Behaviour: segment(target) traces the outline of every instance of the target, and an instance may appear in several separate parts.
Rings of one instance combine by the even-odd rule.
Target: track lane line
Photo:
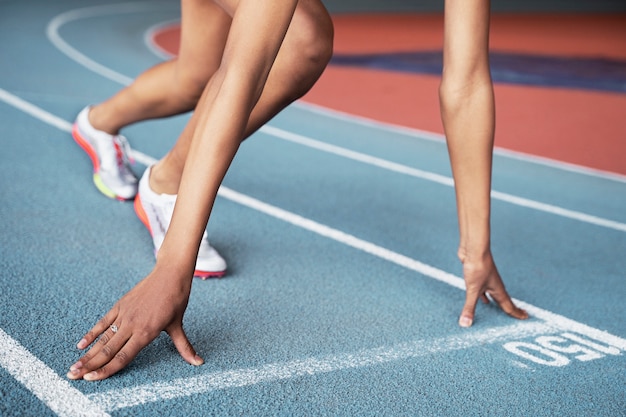
[[[411,167],[343,148],[267,125],[260,128],[259,131],[280,139],[295,143],[325,152],[402,174],[452,187],[455,185],[452,178]],[[584,213],[493,190],[491,194],[492,198],[512,204],[574,220],[623,232],[626,232],[626,224]],[[71,132],[71,123],[59,118],[40,108],[0,88],[0,99],[13,106],[63,131]],[[152,159],[135,150],[131,150],[131,155],[136,161],[146,165],[154,163]]]
[[[32,354],[18,342],[0,328],[0,366],[24,386],[48,407],[58,415],[63,417],[94,416],[110,416],[98,403],[91,400],[81,392],[72,386],[68,381],[63,379],[44,363]]]
[[[218,192],[219,196],[291,224],[414,271],[426,277],[445,283],[461,290],[465,289],[463,279],[440,269],[358,238],[346,233],[266,203],[222,186]],[[515,303],[528,311],[531,316],[544,321],[538,324],[532,320],[506,327],[506,333],[517,338],[526,336],[526,326],[544,331],[553,330],[569,330],[605,343],[622,351],[626,351],[626,339],[586,325],[519,300],[514,299]],[[369,349],[354,353],[345,353],[324,358],[310,358],[318,372],[329,372],[356,366],[352,362],[342,359],[337,362],[335,358],[346,358],[359,357],[358,363],[368,366],[376,364],[378,360],[382,363],[419,356],[414,349],[404,356],[395,353],[402,345]],[[304,365],[307,360],[301,361],[266,365],[273,369],[279,369],[268,377],[263,368],[241,371],[228,371],[222,375],[223,387],[239,386],[244,380],[244,385],[267,381],[267,378],[282,379],[313,374],[309,371],[298,371],[297,364]],[[171,382],[151,385],[161,387],[156,391],[141,387],[126,398],[118,398],[120,406],[108,402],[105,395],[95,394],[87,397],[92,401],[103,401],[107,410],[126,407],[136,401],[147,402],[187,395],[187,391],[182,391]],[[71,123],[0,89],[0,99],[40,120],[65,132],[71,132]],[[481,333],[468,333],[466,341],[479,339],[485,344],[497,329],[486,329]],[[157,161],[153,157],[134,151],[134,156],[150,164]],[[406,343],[428,350],[427,341],[414,341]],[[437,339],[435,345],[442,346],[442,340],[458,340],[458,335],[443,339]],[[388,359],[368,359],[367,355],[380,355]],[[26,361],[39,360],[26,351]],[[517,329],[518,334],[510,334],[510,328]],[[449,342],[450,350],[454,350],[455,343]],[[245,383],[250,378],[259,382]],[[57,376],[59,382],[68,383]],[[203,379],[195,382],[207,382]]]
[[[379,130],[382,130],[422,140],[426,140],[440,143],[445,145],[445,135],[429,131],[418,129],[381,121],[362,116],[355,115],[319,105],[302,100],[299,100],[291,105],[307,112],[318,114],[322,116]],[[495,146],[494,149],[494,155],[522,161],[578,174],[606,179],[618,182],[626,183],[626,175],[588,167],[531,154],[507,149]]]
[[[154,402],[175,399],[209,392],[297,378],[352,369],[383,365],[387,363],[482,346],[487,343],[505,342],[514,339],[546,334],[554,330],[549,324],[537,322],[520,322],[512,325],[441,338],[426,340],[419,340],[357,351],[262,365],[257,367],[215,372],[189,378],[179,378],[165,382],[157,382],[116,390],[112,390],[88,395],[89,399],[105,408],[109,412]]]
[[[111,69],[93,60],[73,47],[60,36],[59,29],[67,23],[84,18],[121,13],[134,13],[154,10],[156,5],[163,9],[171,9],[166,3],[148,2],[141,1],[110,5],[94,6],[71,10],[58,15],[50,21],[46,29],[47,37],[54,46],[77,63],[102,76],[123,85],[129,85],[134,79]],[[319,105],[299,100],[293,105],[309,112],[365,126],[384,130],[425,140],[440,142],[445,142],[445,136],[438,133],[391,124],[360,116],[353,115]],[[571,172],[626,183],[626,176],[619,174],[555,160],[496,147],[494,153],[500,156]],[[159,25],[156,25],[149,29],[144,38],[147,47],[154,52],[156,56],[164,59],[169,57],[156,49],[146,37]]]
[[[328,153],[398,173],[433,182],[454,188],[454,180],[450,177],[414,168],[362,153],[344,148],[271,126],[265,124],[259,131],[283,140],[295,143]],[[564,208],[558,206],[537,201],[494,190],[490,193],[493,199],[519,206],[607,228],[619,231],[626,232],[626,224],[577,211]]]
[[[60,36],[59,29],[67,23],[89,17],[120,13],[134,13],[154,9],[154,4],[149,2],[131,2],[118,5],[110,5],[89,7],[71,10],[56,16],[49,23],[46,29],[47,37],[53,45],[71,59],[90,70],[106,78],[124,85],[132,84],[133,79],[115,71],[91,59],[73,47]],[[396,172],[448,186],[454,186],[453,178],[413,168],[372,156],[333,145],[267,125],[261,127],[259,131],[275,137],[305,146]],[[626,224],[580,212],[498,191],[492,190],[491,194],[492,198],[515,205],[619,231],[626,232]],[[441,140],[441,135],[423,131],[415,131],[428,140]],[[302,108],[316,109],[321,114],[320,106],[303,105]],[[367,125],[376,126],[385,126],[381,123],[377,124],[370,121]],[[398,129],[394,129],[405,133],[411,129]],[[363,119],[355,118],[362,123],[366,123]],[[327,110],[326,114],[333,114]],[[586,173],[585,170],[578,173]],[[611,177],[607,179],[616,179]]]

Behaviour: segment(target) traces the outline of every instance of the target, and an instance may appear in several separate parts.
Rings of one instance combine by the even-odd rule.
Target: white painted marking
[[[194,388],[205,387],[203,391],[226,388],[230,386],[244,386],[264,381],[290,378],[343,369],[372,365],[429,354],[465,348],[510,337],[512,333],[516,337],[525,337],[528,330],[543,333],[554,326],[570,329],[624,349],[626,340],[612,335],[516,300],[518,304],[548,322],[543,324],[529,322],[508,326],[502,333],[498,334],[499,329],[493,329],[459,338],[455,337],[429,341],[416,341],[390,347],[364,350],[356,353],[335,355],[320,359],[312,358],[287,363],[266,365],[261,368],[206,375],[192,381],[188,379],[175,380],[163,385],[153,384],[120,392],[96,394],[92,398],[105,404],[107,408],[118,409],[132,405],[190,394]],[[83,415],[105,415],[79,392],[74,389],[0,329],[1,365],[60,415],[75,415],[79,412]],[[222,187],[219,195],[247,204],[291,223],[414,270],[458,288],[465,289],[461,278],[328,227]],[[81,14],[78,10],[58,16],[48,27],[48,36],[58,48],[88,68],[110,78],[118,74],[91,60],[64,42],[58,34],[59,27],[71,20],[79,19]],[[71,124],[27,102],[0,89],[0,98],[9,104],[63,131],[70,131]],[[128,398],[109,401],[109,395],[127,395]],[[121,76],[115,80],[123,84],[130,82],[128,77]],[[149,162],[155,159],[140,153],[135,153]],[[24,366],[14,367],[16,358],[20,358]],[[46,368],[50,373],[43,383],[39,378],[46,373]],[[45,392],[62,393],[58,395],[47,396]],[[93,13],[98,8],[90,8]],[[191,386],[184,386],[191,381]]]
[[[76,389],[71,386],[68,381],[64,380],[45,364],[37,358],[0,328],[0,365],[29,390],[47,406],[58,415],[70,417],[77,416],[109,416],[102,407],[98,405]]]
[[[575,359],[582,361],[587,361],[599,359],[605,356],[601,353],[592,349],[576,344],[563,345],[564,342],[572,342],[558,335],[551,335],[549,336],[543,335],[536,338],[534,342],[545,348],[556,352],[570,354],[576,354]]]
[[[144,2],[136,2],[95,6],[71,10],[58,15],[49,22],[46,30],[46,34],[50,42],[62,52],[76,62],[90,70],[104,77],[123,85],[129,85],[134,79],[113,70],[91,59],[67,43],[59,34],[59,29],[64,25],[70,22],[86,18],[113,14],[136,13],[141,12],[152,11],[156,8],[161,8],[172,9],[171,4],[161,2],[148,1]]]
[[[404,174],[452,187],[454,183],[453,178],[413,168],[372,156],[343,148],[270,126],[265,124],[259,131],[298,144],[375,166],[395,172]],[[64,41],[58,33],[59,28],[67,22],[93,16],[116,13],[116,5],[107,5],[74,10],[62,14],[54,18],[48,26],[47,31],[50,41],[69,57],[89,69],[105,77],[124,85],[131,83],[132,79],[90,59]],[[626,224],[532,200],[497,191],[491,191],[492,198],[516,205],[615,230],[626,232]],[[152,3],[127,3],[121,12],[126,13],[142,11],[150,7]],[[406,129],[397,128],[398,132],[415,132],[423,134],[423,138],[433,140],[441,140],[441,136],[433,133],[406,128]],[[368,126],[375,126],[375,121],[368,121]],[[310,106],[320,112],[320,107]],[[362,123],[367,123],[363,120],[355,118]]]
[[[174,56],[155,42],[155,37],[158,33],[167,28],[174,26],[178,26],[180,22],[180,18],[175,20],[166,21],[158,24],[154,25],[147,30],[144,35],[144,42],[146,46],[154,55],[163,60],[170,60]]]
[[[0,89],[0,100],[42,121],[60,130],[70,133],[72,128],[72,124],[24,100],[19,97],[12,94],[1,88]]]
[[[567,366],[571,361],[565,356],[546,348],[537,345],[533,343],[519,342],[509,342],[502,345],[506,350],[518,356],[541,365],[558,367]],[[537,356],[527,351],[535,351],[544,356],[542,357]],[[547,360],[545,357],[551,358]]]
[[[492,198],[515,205],[541,211],[562,217],[611,229],[618,231],[626,232],[626,224],[619,222],[580,212],[563,208],[558,206],[548,204],[516,196],[493,190],[491,193]]]
[[[318,150],[395,172],[434,182],[443,185],[453,187],[455,182],[449,177],[417,169],[369,155],[347,149],[267,125],[262,127],[260,131],[286,141],[292,142]],[[619,231],[626,232],[626,224],[576,211],[493,190],[491,194],[492,198],[515,205],[532,209],[575,220]]]
[[[345,121],[349,123],[359,124],[363,126],[380,130],[389,131],[394,133],[419,139],[437,142],[445,144],[445,135],[442,134],[380,121],[362,116],[359,116],[300,100],[292,105],[310,112],[319,114],[323,116]],[[494,154],[499,156],[518,160],[561,170],[589,176],[597,177],[614,181],[626,183],[626,175],[565,162],[553,159],[511,150],[499,147],[494,147]]]
[[[463,279],[454,275],[421,262],[381,247],[298,215],[260,201],[222,186],[218,192],[219,196],[287,222],[363,251],[424,275],[463,290],[465,287]],[[617,337],[526,303],[520,300],[514,300],[518,305],[526,310],[532,315],[552,323],[558,323],[558,327],[576,332],[619,348],[626,351],[626,340]],[[12,105],[18,104],[20,109],[43,121],[67,132],[71,124],[21,99],[6,100],[6,97],[12,98],[16,97],[0,89],[0,98]],[[148,165],[155,162],[154,158],[135,151],[133,156],[144,161]],[[30,104],[25,107],[24,103]]]
[[[622,351],[612,346],[608,346],[600,345],[589,340],[584,339],[574,334],[568,333],[564,333],[560,336],[562,336],[569,339],[579,343],[580,344],[590,347],[595,350],[601,352],[605,354],[614,355],[620,355]]]
[[[173,399],[212,391],[251,385],[350,369],[374,366],[401,360],[471,348],[489,343],[495,343],[509,340],[513,337],[527,337],[545,333],[554,330],[549,324],[536,322],[520,322],[513,325],[431,340],[419,340],[349,353],[307,358],[288,362],[267,364],[258,367],[211,373],[191,378],[180,378],[165,382],[156,382],[124,389],[118,389],[89,395],[90,399],[110,411],[136,406],[152,402]]]
[[[363,240],[356,237],[271,205],[224,187],[220,187],[219,196],[310,231],[417,272],[425,276],[448,284],[464,291],[465,287],[463,279],[452,274]],[[622,350],[626,350],[626,340],[559,315],[521,301],[514,299],[515,303],[522,308],[526,309],[530,315],[545,321],[544,325],[552,329],[569,330],[584,335]],[[12,105],[18,104],[18,108],[51,125],[67,132],[69,123],[31,104],[25,107],[23,99],[6,101],[6,97],[15,97],[1,89],[0,98]],[[160,389],[159,394],[166,397],[154,397],[154,393],[148,389],[137,395],[145,402],[168,398],[175,393],[182,394],[177,387],[180,380],[173,383],[159,385]],[[340,358],[351,358],[356,354],[344,354],[339,356],[329,357],[327,362],[311,359],[318,366],[314,368],[317,372],[331,372],[330,364],[339,364],[335,370],[344,369],[350,365],[343,359],[338,362],[330,362]],[[306,360],[287,364],[285,368],[280,368],[281,365],[267,365],[277,367],[281,372],[271,374],[276,378],[287,370],[286,376],[280,376],[281,379],[311,374],[311,371],[295,371],[294,364],[307,364]],[[240,383],[242,376],[228,372],[222,375],[226,377],[223,387],[236,386]],[[392,349],[387,357],[392,358],[398,346],[362,351],[371,354],[382,349]],[[476,337],[486,337],[485,341],[494,336],[488,329]],[[359,359],[361,363],[374,363],[366,355]],[[522,328],[533,321],[506,328]],[[148,162],[155,161],[149,156],[138,153],[144,157]],[[430,349],[425,342],[411,342],[425,345],[423,349]],[[219,389],[210,387],[210,381],[202,381],[210,389]],[[523,333],[515,334],[516,337],[526,337]],[[252,374],[257,375],[259,371],[253,369]],[[235,375],[231,381],[227,375]],[[263,377],[257,377],[258,381],[264,381]],[[97,396],[93,396],[99,400],[107,401]],[[185,387],[184,396],[189,392]],[[249,377],[244,371],[244,379]],[[137,401],[136,397],[128,402]],[[248,385],[256,381],[243,384]]]

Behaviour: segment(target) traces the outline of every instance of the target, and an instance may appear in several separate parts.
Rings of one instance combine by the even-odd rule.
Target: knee
[[[313,9],[315,10],[305,10],[295,15],[292,24],[293,30],[289,37],[284,44],[284,58],[289,69],[288,88],[293,100],[300,98],[314,85],[321,75],[332,57],[334,30],[330,17],[325,10]]]
[[[175,77],[175,84],[174,89],[176,97],[181,106],[190,110],[194,109],[200,98],[211,76],[214,71],[205,71],[184,65],[180,62],[176,62]]]

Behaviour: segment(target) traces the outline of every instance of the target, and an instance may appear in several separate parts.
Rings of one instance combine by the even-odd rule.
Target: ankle
[[[149,180],[150,189],[157,194],[164,194],[175,195],[178,193],[179,181],[179,175],[174,175],[161,160],[157,164],[153,165],[150,173]]]
[[[103,113],[100,105],[96,105],[91,107],[88,113],[87,118],[92,127],[97,130],[102,131],[111,135],[119,135],[119,128],[115,127],[108,123],[107,124],[107,119]]]

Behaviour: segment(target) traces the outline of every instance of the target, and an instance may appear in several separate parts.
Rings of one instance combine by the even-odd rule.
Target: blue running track
[[[195,281],[185,323],[187,334],[207,363],[193,368],[182,361],[166,334],[147,347],[126,370],[100,384],[65,379],[66,370],[80,356],[74,344],[111,305],[151,269],[154,261],[150,238],[129,204],[107,199],[91,183],[91,161],[69,137],[70,124],[81,107],[107,98],[140,72],[160,60],[143,39],[154,26],[178,19],[177,2],[98,3],[74,0],[0,1],[0,254],[0,416],[96,415],[133,416],[283,415],[288,416],[626,416],[626,181],[503,155],[495,156],[493,206],[493,251],[509,291],[532,316],[527,322],[514,321],[492,306],[479,305],[474,327],[462,330],[456,322],[464,297],[460,265],[455,255],[458,238],[454,197],[445,142],[426,134],[391,127],[297,102],[244,143],[224,182],[209,227],[210,240],[229,262],[229,274],[222,280]],[[124,131],[133,146],[137,173],[168,150],[188,118],[184,116],[134,125]]]

